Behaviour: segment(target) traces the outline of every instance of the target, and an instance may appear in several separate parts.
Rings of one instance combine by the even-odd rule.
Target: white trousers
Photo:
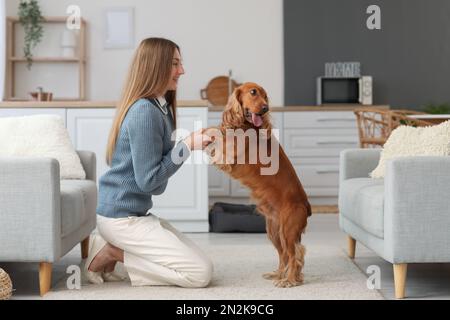
[[[124,265],[128,273],[133,286],[164,285],[175,285],[190,288],[206,287],[212,278],[213,266],[212,261],[189,239],[166,221],[153,215],[143,217],[109,218],[97,215],[97,228],[101,236],[109,243],[124,251]]]

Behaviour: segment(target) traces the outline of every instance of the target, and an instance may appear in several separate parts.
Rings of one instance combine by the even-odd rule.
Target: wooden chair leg
[[[88,257],[89,251],[89,236],[81,242],[81,253],[82,259],[86,259]]]
[[[405,296],[405,287],[407,272],[407,264],[394,264],[393,266],[394,274],[395,294],[395,298],[398,299],[403,299]]]
[[[50,291],[51,286],[52,268],[52,263],[42,262],[41,262],[39,266],[39,273],[40,291],[40,295],[43,296],[49,291]]]
[[[348,235],[347,241],[348,239],[348,256],[352,259],[354,259],[355,255],[356,244],[356,240],[349,236]]]

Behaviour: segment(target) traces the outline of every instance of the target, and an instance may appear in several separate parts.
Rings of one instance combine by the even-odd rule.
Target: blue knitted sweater
[[[112,160],[111,167],[99,180],[99,199],[97,209],[97,214],[107,217],[116,218],[127,217],[131,215],[141,216],[146,214],[148,210],[152,208],[152,195],[161,195],[166,188],[169,179],[181,166],[191,153],[185,142],[180,142],[175,147],[175,142],[170,139],[174,130],[172,116],[170,111],[166,114],[158,107],[155,100],[140,99],[131,106],[121,126]]]

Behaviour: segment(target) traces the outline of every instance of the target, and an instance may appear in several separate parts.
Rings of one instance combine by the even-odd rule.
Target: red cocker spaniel
[[[211,136],[214,142],[208,147],[207,151],[212,158],[212,162],[220,169],[226,172],[233,178],[238,180],[251,190],[251,195],[257,204],[257,210],[265,216],[267,235],[279,253],[279,266],[277,270],[263,275],[267,279],[275,280],[275,285],[281,287],[290,287],[299,285],[303,283],[303,275],[302,270],[304,263],[305,248],[301,243],[301,237],[307,225],[307,219],[311,214],[311,208],[307,196],[297,175],[290,161],[279,144],[271,125],[268,98],[265,90],[260,86],[254,83],[245,83],[234,90],[223,113],[222,122],[219,127],[206,129],[205,134]]]

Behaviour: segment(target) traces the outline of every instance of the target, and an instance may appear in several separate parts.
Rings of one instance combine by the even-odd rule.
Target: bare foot
[[[111,268],[111,264],[114,268],[116,262],[117,262],[116,256],[116,252],[117,248],[112,246],[108,243],[102,248],[92,261],[89,267],[89,271],[98,272],[103,271],[107,267]]]
[[[110,263],[105,266],[104,272],[109,273],[113,272],[115,269],[115,268],[117,261],[113,261],[115,262]]]

